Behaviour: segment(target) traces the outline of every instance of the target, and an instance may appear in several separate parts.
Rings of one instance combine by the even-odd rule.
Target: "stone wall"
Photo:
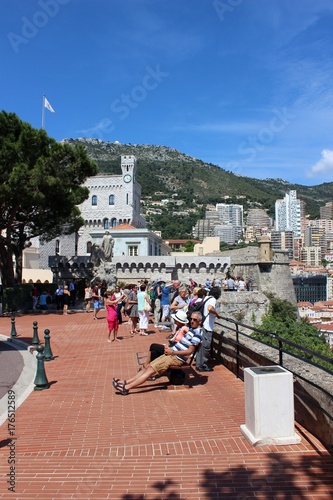
[[[206,279],[218,278],[223,279],[230,264],[230,259],[227,257],[209,257],[205,256],[195,257],[183,257],[180,253],[180,256],[146,257],[134,257],[130,259],[126,257],[113,260],[116,265],[116,275],[118,280],[128,283],[134,282],[141,279],[146,279],[153,281],[160,277],[167,282],[178,278],[183,283],[188,283],[191,278],[199,284],[205,285]]]
[[[241,276],[245,278],[251,278],[254,289],[266,293],[274,293],[278,298],[285,299],[295,305],[297,304],[296,296],[289,267],[289,260],[287,252],[281,251],[271,253],[271,260],[267,262],[260,261],[259,254],[259,249],[256,247],[248,247],[245,249],[239,249],[228,252],[231,262],[230,273],[236,276]]]
[[[210,257],[204,256],[187,258],[182,256],[149,256],[145,257],[125,257],[113,259],[112,264],[115,270],[115,277],[119,282],[123,282],[127,284],[135,283],[139,280],[146,279],[153,281],[160,278],[167,282],[178,278],[182,283],[187,284],[191,278],[199,284],[204,286],[206,279],[218,278],[223,279],[230,264],[230,259],[227,257]],[[92,269],[92,265],[89,261],[89,257],[75,257],[71,259],[64,257],[49,257],[49,264],[52,270],[55,280],[75,278],[83,278],[89,281],[100,269]],[[107,275],[104,279],[109,280]],[[113,275],[112,282],[114,282]]]
[[[261,323],[262,316],[268,312],[269,304],[269,300],[266,295],[258,291],[230,292],[222,291],[219,303],[220,312],[222,315],[251,326],[257,325]]]

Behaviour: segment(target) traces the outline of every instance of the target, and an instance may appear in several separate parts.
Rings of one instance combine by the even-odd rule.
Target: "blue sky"
[[[92,137],[112,142],[165,145],[243,176],[259,178],[279,178],[305,185],[314,185],[333,180],[333,1],[326,0],[2,0],[0,24],[2,77],[0,81],[1,109],[17,113],[20,118],[40,129],[42,118],[42,97],[44,93],[56,113],[45,110],[45,124],[48,134],[58,140],[65,138]]]

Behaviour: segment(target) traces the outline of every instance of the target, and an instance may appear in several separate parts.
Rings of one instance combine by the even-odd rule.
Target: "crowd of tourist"
[[[74,306],[76,302],[76,298],[77,292],[75,283],[75,279],[67,281],[65,285],[58,285],[53,294],[50,290],[46,290],[42,288],[37,284],[33,286],[30,294],[32,299],[32,307],[33,311],[38,310],[48,310],[51,305],[55,304],[57,310],[66,315],[70,306]]]
[[[214,370],[210,363],[212,339],[215,319],[220,317],[217,305],[222,290],[238,292],[249,290],[251,280],[245,280],[241,277],[228,276],[222,283],[219,279],[207,279],[204,284],[197,284],[192,278],[185,284],[178,280],[166,282],[161,276],[153,282],[141,279],[138,283],[108,288],[105,280],[92,286],[87,282],[84,291],[85,312],[92,313],[93,320],[103,319],[99,314],[102,309],[106,310],[107,332],[107,343],[118,342],[124,337],[118,337],[119,325],[126,322],[130,327],[130,335],[148,336],[149,323],[162,330],[168,331],[168,344],[151,344],[146,362],[138,373],[126,381],[114,377],[113,384],[115,389],[124,395],[150,378],[162,374],[172,366],[177,367],[185,363],[190,355],[196,354],[196,371],[205,372]],[[76,292],[74,280],[57,287],[54,296],[56,308],[67,315],[69,307],[75,304]],[[47,292],[40,292],[34,287],[32,293],[33,307],[47,308],[49,300]]]
[[[96,282],[92,285],[88,282],[84,289],[84,305],[86,313],[92,312],[93,321],[101,319],[106,315],[100,316],[100,312],[103,308],[106,313],[108,343],[120,341],[124,338],[118,336],[119,326],[124,323],[129,324],[131,337],[137,334],[144,336],[154,332],[156,328],[167,331],[168,344],[151,344],[147,358],[140,371],[126,381],[114,377],[113,384],[114,388],[123,395],[128,394],[130,390],[137,387],[150,378],[154,378],[164,373],[172,367],[181,367],[189,357],[195,355],[197,372],[206,372],[213,371],[210,361],[213,332],[215,319],[220,317],[217,305],[222,290],[229,292],[239,292],[250,290],[251,281],[229,275],[224,281],[217,279],[206,279],[205,284],[198,284],[192,279],[182,284],[180,280],[166,281],[161,277],[152,282],[144,279],[136,283],[108,288],[106,281]],[[53,295],[49,291],[39,290],[37,286],[33,287],[31,294],[34,310],[38,308],[46,311],[52,302],[58,311],[67,316],[70,307],[75,305],[77,293],[75,279],[58,285]],[[154,330],[149,332],[149,323],[154,326]]]
[[[196,368],[200,373],[214,370],[209,364],[213,331],[215,318],[219,316],[216,303],[221,293],[221,286],[216,286],[216,282],[207,280],[201,287],[191,279],[189,284],[183,284],[178,280],[167,282],[160,278],[152,283],[142,279],[139,283],[127,285],[122,290],[119,286],[106,290],[103,297],[98,285],[91,289],[88,284],[85,291],[86,303],[86,308],[88,312],[92,301],[94,309],[94,318],[99,319],[97,315],[103,304],[107,313],[107,342],[120,341],[118,337],[119,323],[124,322],[130,325],[130,331],[132,336],[136,334],[147,336],[150,321],[157,328],[169,330],[169,346],[157,344],[152,344],[146,362],[142,367],[141,373],[132,377],[127,381],[114,378],[114,387],[122,394],[128,394],[129,390],[140,385],[152,376],[162,374],[171,366],[181,366],[194,351],[200,343],[201,347],[196,354]]]

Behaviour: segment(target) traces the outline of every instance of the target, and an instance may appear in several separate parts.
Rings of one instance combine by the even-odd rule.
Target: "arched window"
[[[97,195],[93,195],[92,198],[92,206],[97,206]]]
[[[110,226],[109,219],[105,218],[107,219],[104,219],[103,223],[104,229],[109,229]]]
[[[117,219],[114,218],[114,220],[113,218],[111,222],[112,226],[113,227],[114,227],[118,225]]]
[[[58,255],[60,254],[60,241],[58,238],[55,242],[55,254]]]
[[[115,197],[113,194],[109,196],[109,205],[114,205],[115,201]]]
[[[92,246],[92,242],[90,241],[88,241],[87,244],[87,253],[91,253]]]

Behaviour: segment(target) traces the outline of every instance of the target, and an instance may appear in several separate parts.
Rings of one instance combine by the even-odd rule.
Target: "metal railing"
[[[240,347],[243,345],[240,341],[240,336],[246,337],[252,341],[257,342],[270,348],[271,349],[278,351],[279,360],[278,364],[284,367],[284,355],[288,355],[305,363],[311,365],[332,375],[333,375],[333,359],[295,343],[287,339],[281,337],[274,333],[255,328],[230,318],[221,316],[219,319],[227,323],[222,325],[219,321],[215,323],[224,328],[235,332],[237,373],[237,377],[239,378],[240,360]],[[300,352],[322,361],[323,361],[331,366],[327,368],[321,364],[301,356],[290,350],[290,348],[295,348]],[[276,341],[278,345],[272,344],[252,336],[252,333],[257,333],[267,337]],[[240,327],[251,332],[250,334],[240,331]],[[229,324],[234,326],[228,326]]]
[[[333,397],[333,359],[291,341],[271,332],[262,330],[242,323],[228,317],[221,317],[216,322],[213,347],[216,357],[239,378],[241,378],[245,367],[273,364],[282,366],[293,374],[295,383],[294,389],[297,420],[313,434],[319,438],[329,449],[333,449],[333,415],[331,402]],[[263,336],[275,342],[273,344],[262,340]],[[252,336],[253,333],[261,334],[261,340]],[[306,359],[309,355],[313,359]],[[320,363],[326,363],[325,367]]]

